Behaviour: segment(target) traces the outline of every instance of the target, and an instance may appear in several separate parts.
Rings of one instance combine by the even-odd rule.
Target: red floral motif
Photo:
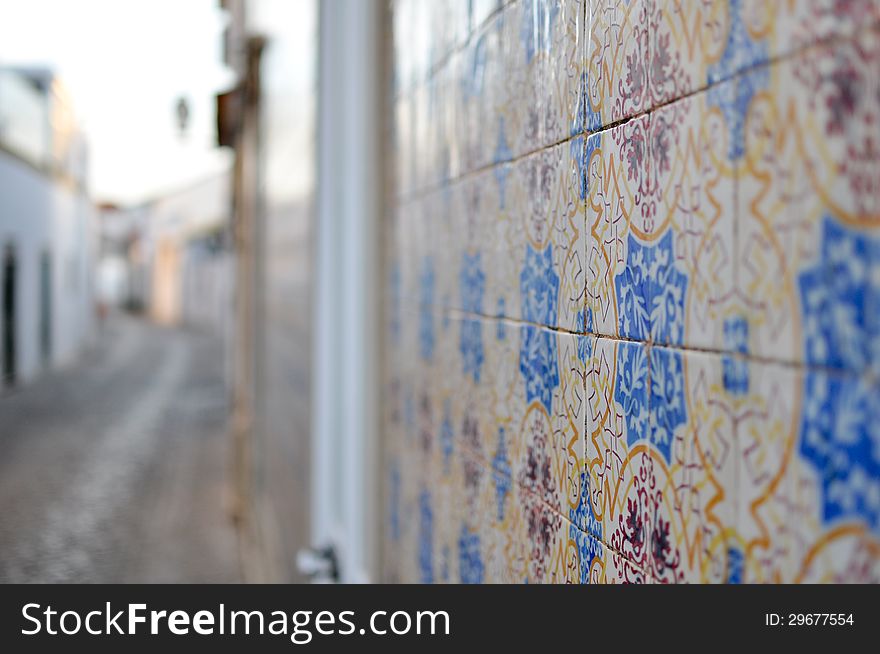
[[[806,89],[810,110],[824,117],[824,138],[829,139],[836,172],[844,177],[853,195],[850,199],[858,215],[871,217],[876,214],[880,183],[875,166],[880,157],[880,85],[876,71],[880,61],[880,40],[873,34],[859,36],[845,44],[830,44],[825,51],[812,56],[801,57],[796,60],[795,76]],[[860,11],[861,3],[843,3],[843,11]]]
[[[633,480],[633,486],[627,499],[625,511],[618,516],[618,523],[609,541],[612,548],[625,558],[626,564],[618,567],[617,580],[624,583],[642,583],[645,573],[664,583],[677,583],[684,579],[680,553],[674,546],[670,537],[670,523],[658,514],[663,497],[662,493],[658,488],[652,459],[646,455],[640,457],[638,473]]]
[[[534,404],[525,426],[527,439],[525,456],[518,481],[523,491],[525,515],[528,538],[531,547],[530,576],[534,581],[542,581],[546,575],[552,552],[552,546],[562,524],[562,517],[549,507],[559,505],[558,491],[554,482],[550,452],[549,425],[546,414]]]
[[[627,498],[625,511],[618,516],[618,523],[609,540],[611,547],[632,565],[621,565],[617,571],[618,581],[626,583],[640,583],[643,575],[639,570],[646,567],[648,553],[649,519],[647,514],[648,498],[648,471],[643,460],[639,472],[633,480],[633,486]]]
[[[690,88],[691,81],[681,64],[681,51],[673,51],[670,32],[660,29],[663,17],[663,3],[658,3],[651,14],[649,32],[652,37],[650,41],[647,56],[649,69],[651,97],[652,105],[655,106],[683,96]]]
[[[662,178],[670,173],[672,165],[672,155],[674,147],[682,138],[681,132],[689,102],[685,100],[668,107],[664,111],[652,113],[647,119],[634,120],[608,133],[617,142],[624,164],[627,179],[640,220],[638,226],[641,231],[651,233],[655,230],[657,213],[663,194]]]
[[[463,462],[464,480],[467,501],[469,508],[473,509],[477,502],[477,497],[481,480],[484,473],[483,466],[478,463],[474,454],[478,456],[481,451],[480,443],[479,426],[477,421],[469,409],[465,414],[462,426],[462,437],[465,448],[471,455],[466,455],[462,458]]]

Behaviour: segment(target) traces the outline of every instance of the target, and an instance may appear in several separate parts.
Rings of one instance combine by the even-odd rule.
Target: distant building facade
[[[149,216],[143,253],[150,262],[149,280],[150,294],[148,307],[151,318],[162,324],[182,324],[223,331],[223,326],[229,321],[231,301],[230,289],[231,256],[226,244],[229,216],[229,174],[221,174],[167,195],[148,204],[147,211]]]
[[[199,327],[223,334],[230,319],[232,255],[228,241],[230,174],[222,173],[133,207],[104,206],[100,210],[101,254],[98,269],[100,299],[105,305],[143,313],[159,324]]]
[[[43,370],[71,361],[94,329],[92,261],[96,247],[95,212],[87,190],[88,157],[86,143],[64,87],[49,70],[0,69],[0,358],[4,388],[31,380]]]

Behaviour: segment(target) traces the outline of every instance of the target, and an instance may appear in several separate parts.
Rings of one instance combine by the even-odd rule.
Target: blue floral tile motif
[[[809,363],[847,370],[860,370],[867,366],[875,366],[880,360],[880,258],[880,241],[843,226],[830,216],[823,219],[820,261],[815,267],[803,271],[798,278],[802,312],[806,359]]]
[[[468,584],[479,584],[483,583],[484,575],[484,566],[480,550],[481,545],[479,535],[477,532],[469,530],[463,523],[458,543],[459,549],[459,570],[461,583]]]
[[[513,155],[508,143],[506,134],[504,117],[500,115],[499,122],[496,149],[493,156],[493,163],[496,164],[493,171],[499,190],[499,202],[501,211],[505,209],[506,201],[506,197],[507,179],[512,171],[510,165],[497,165],[511,160]]]
[[[578,551],[579,565],[579,583],[584,584],[589,583],[589,573],[593,562],[597,557],[602,558],[603,550],[602,542],[577,528],[573,523],[569,527],[569,538],[575,542]]]
[[[554,389],[559,385],[559,379],[556,335],[551,331],[530,325],[522,325],[521,330],[520,363],[520,371],[524,378],[526,399],[527,404],[531,404],[535,400],[540,401],[548,413],[552,413],[552,397]]]
[[[813,464],[820,478],[822,487],[822,516],[827,523],[840,519],[854,519],[864,522],[875,535],[880,535],[880,402],[880,388],[860,378],[833,374],[822,371],[809,370],[804,376],[804,399],[800,433],[800,454]]]
[[[640,440],[648,436],[649,421],[648,374],[648,362],[644,344],[621,342],[617,346],[617,366],[614,390],[614,400],[621,405],[627,428],[627,442],[630,447]]]
[[[741,549],[735,548],[729,548],[727,557],[728,561],[728,567],[726,583],[733,584],[742,584],[744,565],[744,555]]]
[[[576,340],[578,357],[581,362],[585,364],[592,354],[592,342],[591,337],[579,335],[576,338]]]
[[[450,469],[450,463],[454,445],[453,438],[453,429],[451,415],[451,404],[448,398],[444,403],[443,418],[439,434],[441,450],[443,454],[444,470],[448,473]]]
[[[434,579],[433,570],[433,514],[430,495],[427,490],[422,490],[419,501],[420,516],[418,561],[420,573],[421,583],[433,583]]]
[[[732,77],[746,67],[753,66],[767,61],[769,57],[768,43],[764,40],[758,41],[752,40],[743,17],[742,0],[728,0],[728,10],[730,27],[722,56],[717,62],[709,66],[707,72],[707,84],[712,85]]]
[[[586,117],[588,104],[587,95],[587,77],[585,73],[582,73],[579,81],[577,93],[577,103],[574,117],[570,126],[569,135],[575,136],[585,131],[587,118]]]
[[[492,461],[492,476],[495,487],[497,506],[497,517],[498,521],[504,521],[506,499],[511,489],[512,481],[512,471],[508,456],[505,440],[505,429],[499,426],[498,435],[498,443],[496,451]]]
[[[684,383],[683,357],[681,353],[667,348],[651,348],[650,353],[651,396],[650,401],[650,442],[660,451],[667,463],[671,463],[670,454],[676,428],[686,422],[687,418]]]
[[[485,275],[482,268],[481,255],[478,251],[474,254],[463,254],[459,279],[461,300],[461,307],[463,311],[478,315],[483,313],[483,301],[485,286]]]
[[[590,568],[594,559],[602,556],[602,523],[596,519],[589,497],[589,478],[586,472],[582,471],[580,477],[580,492],[577,506],[569,509],[569,539],[575,542],[578,551],[579,567],[579,583],[584,584],[589,583],[589,576]]]
[[[526,249],[525,263],[520,276],[520,290],[523,319],[536,324],[552,326],[556,326],[557,302],[559,287],[559,276],[554,269],[553,262],[552,245],[548,244],[544,250],[539,252],[534,249],[531,244],[527,244]]]
[[[650,250],[648,257],[650,261],[650,273],[646,282],[647,295],[650,306],[650,328],[653,341],[666,344],[682,344],[684,327],[684,308],[688,281],[687,275],[678,270],[675,265],[672,230],[668,230]]]
[[[482,343],[482,322],[477,319],[466,319],[461,321],[460,334],[460,350],[462,355],[464,375],[472,377],[475,383],[479,383],[484,355]]]
[[[769,83],[769,67],[760,67],[727,83],[717,83],[731,78],[745,68],[768,61],[769,55],[767,41],[753,41],[743,20],[741,0],[730,0],[728,9],[731,23],[728,37],[722,57],[708,68],[707,81],[710,85],[707,94],[708,106],[717,106],[723,114],[730,133],[728,155],[732,161],[742,157],[744,150],[743,132],[747,110],[752,98],[761,90],[767,88]]]
[[[498,121],[498,128],[495,151],[493,155],[493,165],[510,161],[513,157],[513,153],[509,147],[504,116],[499,116]],[[496,170],[496,176],[499,174]]]
[[[539,398],[549,413],[551,409],[552,393],[559,382],[556,337],[552,332],[528,324],[521,328],[520,359],[520,369],[525,381],[527,403]],[[523,317],[526,321],[543,325],[555,325],[559,277],[553,269],[552,245],[548,245],[543,251],[537,252],[528,243],[524,266],[520,276],[520,288]]]
[[[577,528],[600,540],[602,539],[602,523],[596,517],[589,499],[589,478],[584,470],[581,474],[580,486],[581,490],[577,507],[569,509],[569,519]]]
[[[621,335],[630,339],[646,341],[649,333],[654,341],[665,344],[681,344],[683,339],[684,307],[687,288],[687,275],[678,270],[675,265],[672,230],[668,230],[658,241],[652,244],[643,244],[631,234],[627,236],[627,260],[625,268],[614,278],[618,307],[618,327]]]
[[[602,125],[602,120],[601,113],[594,110],[591,103],[588,92],[589,86],[587,72],[581,74],[579,82],[577,107],[571,128],[571,136],[586,132],[595,132],[601,129]]]
[[[747,393],[749,388],[749,368],[746,360],[725,353],[722,358],[724,388],[730,393],[736,395],[743,395]],[[746,355],[748,351],[748,322],[743,316],[736,316],[725,320],[723,328],[725,352]]]
[[[625,268],[615,277],[615,286],[618,310],[618,328],[621,335],[630,339],[646,341],[650,330],[650,321],[648,288],[653,249],[640,243],[630,234],[628,238],[627,261]]]
[[[434,289],[435,281],[433,259],[429,256],[423,260],[422,269],[419,280],[419,332],[420,354],[422,358],[429,362],[432,358],[435,338],[434,327]]]
[[[496,336],[497,340],[502,341],[506,339],[506,326],[503,319],[505,316],[505,300],[503,296],[498,298],[496,314]]]
[[[530,63],[538,51],[549,52],[551,43],[551,37],[554,23],[559,12],[559,0],[524,0],[522,20],[520,28],[520,38],[523,44],[526,56],[526,63]]]
[[[745,135],[744,130],[747,111],[752,99],[755,95],[769,86],[769,68],[763,67],[751,71],[733,80],[710,87],[707,91],[707,106],[717,106],[723,114],[729,132],[728,149],[727,155],[731,161],[737,161],[742,157],[745,151]]]
[[[485,276],[481,266],[481,256],[479,252],[472,255],[464,253],[460,275],[460,289],[462,309],[466,312],[478,316],[483,313],[483,301],[485,281]],[[483,359],[482,322],[478,319],[466,319],[461,322],[460,341],[460,349],[463,361],[465,375],[470,375],[475,382],[479,382]]]

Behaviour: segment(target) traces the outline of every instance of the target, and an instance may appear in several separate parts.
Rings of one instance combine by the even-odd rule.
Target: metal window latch
[[[314,583],[338,583],[340,579],[337,553],[334,546],[330,545],[322,548],[308,548],[299,550],[296,557],[296,566],[298,571],[309,578]]]

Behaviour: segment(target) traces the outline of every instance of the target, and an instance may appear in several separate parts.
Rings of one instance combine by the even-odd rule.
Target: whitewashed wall
[[[10,244],[14,245],[17,261],[17,378],[20,383],[32,380],[43,368],[40,346],[40,256],[43,251],[51,251],[52,267],[52,351],[51,366],[62,365],[71,361],[92,332],[94,321],[92,265],[95,248],[94,208],[86,195],[50,177],[0,150],[0,249]]]

